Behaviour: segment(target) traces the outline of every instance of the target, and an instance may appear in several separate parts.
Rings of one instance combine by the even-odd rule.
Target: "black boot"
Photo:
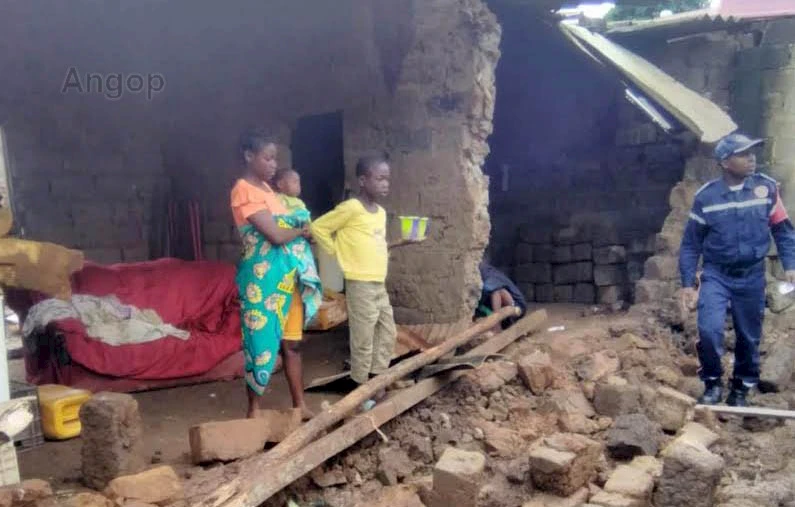
[[[744,385],[738,385],[734,384],[731,389],[726,401],[727,405],[735,407],[747,407],[748,403],[746,398],[749,391],[748,387]]]
[[[698,399],[698,403],[704,405],[716,405],[721,403],[723,394],[723,387],[720,381],[709,381],[705,383],[705,390],[701,397]]]

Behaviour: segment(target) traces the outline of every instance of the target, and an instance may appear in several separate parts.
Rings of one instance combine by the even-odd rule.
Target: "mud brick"
[[[644,261],[637,259],[630,259],[627,264],[627,274],[628,280],[632,285],[644,277]]]
[[[643,500],[605,491],[601,491],[591,497],[588,505],[599,507],[648,507],[649,503]]]
[[[47,505],[47,500],[53,498],[53,491],[49,483],[40,479],[29,479],[17,484],[10,485],[0,488],[0,505],[19,507],[31,506],[38,507]]]
[[[666,387],[659,387],[656,392],[652,409],[653,416],[660,424],[664,431],[677,431],[683,427],[696,404],[696,400],[676,390]]]
[[[676,291],[676,282],[671,282],[643,279],[638,281],[635,287],[635,302],[640,304],[643,303],[655,303],[673,297]]]
[[[595,474],[596,466],[602,451],[602,447],[599,443],[581,435],[569,433],[558,433],[540,440],[531,451],[530,456],[531,475],[534,483],[541,490],[561,496],[568,496],[573,494],[588,483]]]
[[[572,302],[574,294],[574,285],[559,285],[555,286],[554,293],[554,302]]]
[[[581,282],[588,282],[593,280],[593,264],[589,262],[579,262],[575,263],[565,264],[554,266],[553,271],[553,280],[555,284],[569,284]]]
[[[594,407],[598,414],[615,418],[621,415],[640,412],[641,408],[640,391],[638,387],[633,385],[618,383],[609,383],[598,383],[595,390],[594,403]]]
[[[184,498],[184,491],[181,481],[173,469],[169,466],[162,466],[136,474],[119,477],[111,481],[103,493],[118,503],[127,500],[132,500],[152,504],[164,504]]]
[[[707,449],[719,440],[719,435],[700,423],[694,422],[689,422],[683,427],[674,441],[671,445],[676,442],[686,442],[695,445],[700,445]]]
[[[553,262],[559,264],[570,263],[573,259],[572,250],[571,246],[565,245],[567,246],[559,246],[555,247],[554,252],[554,257]]]
[[[714,505],[714,493],[725,466],[724,460],[700,445],[696,445],[683,441],[678,441],[667,447],[663,453],[663,471],[654,496],[654,505],[661,507],[709,507]]]
[[[524,224],[519,229],[519,237],[523,242],[531,244],[547,244],[551,242],[553,233],[551,229],[540,227],[536,224]]]
[[[655,235],[651,235],[645,238],[636,238],[632,239],[627,247],[627,252],[630,254],[651,254],[655,252],[656,246],[656,239]]]
[[[262,450],[269,437],[269,430],[264,420],[259,419],[241,419],[235,420],[203,423],[189,429],[189,440],[193,462],[197,464],[215,461],[228,461],[233,460],[251,455]]]
[[[672,256],[653,256],[646,260],[644,268],[645,276],[650,279],[657,280],[675,280],[679,278],[678,259]]]
[[[536,262],[517,266],[514,270],[514,275],[517,282],[548,283],[552,281],[552,265],[548,263],[544,263]]]
[[[559,230],[554,236],[554,245],[571,245],[584,242],[588,239],[585,233],[578,228],[572,227]]]
[[[625,460],[641,455],[656,456],[659,446],[659,441],[662,434],[660,425],[650,420],[643,414],[620,415],[615,419],[614,424],[608,433],[607,449],[612,458]]]
[[[595,297],[596,291],[594,285],[587,283],[577,283],[574,288],[574,302],[584,304],[593,304],[595,301]]]
[[[626,265],[622,264],[612,264],[610,265],[596,265],[593,270],[593,279],[596,285],[601,287],[606,286],[623,285],[626,281]]]
[[[537,284],[535,287],[535,297],[537,302],[548,303],[553,302],[554,298],[554,285],[550,284]]]
[[[523,504],[522,507],[584,507],[590,494],[589,488],[582,488],[568,497],[563,497],[547,494],[538,494],[533,496],[530,501]]]
[[[143,442],[142,424],[137,401],[128,394],[100,392],[95,395],[81,407],[80,412],[82,448],[82,473],[85,484],[100,491],[113,479],[120,476],[136,473],[144,469],[146,463]]]
[[[601,247],[593,249],[593,259],[596,264],[601,265],[606,265],[624,263],[627,259],[627,255],[625,247],[618,245],[613,245],[611,246]]]
[[[433,486],[434,496],[441,501],[440,505],[454,505],[458,507],[476,507],[478,494],[483,482],[486,462],[485,456],[481,453],[465,451],[451,447],[446,449],[434,468],[433,477]]]
[[[542,393],[553,384],[554,376],[554,372],[549,354],[540,351],[536,351],[520,359],[517,364],[518,368],[518,373],[524,384],[533,394],[538,395]]]
[[[653,478],[657,479],[662,476],[663,465],[662,461],[652,456],[637,456],[628,464],[631,466],[639,469],[652,476]]]
[[[795,366],[795,345],[789,343],[787,339],[780,339],[773,343],[767,352],[762,363],[759,387],[762,392],[778,392],[786,390],[791,383]]]
[[[264,420],[264,425],[268,432],[267,442],[276,443],[280,442],[302,425],[302,415],[300,409],[287,409],[285,410],[262,410],[259,417]]]
[[[592,260],[593,250],[591,243],[579,243],[581,244],[572,245],[571,249],[572,251],[572,261],[588,261]]]
[[[533,262],[533,254],[534,248],[532,245],[525,243],[521,243],[517,245],[515,255],[515,261],[517,265],[527,264]]]
[[[536,262],[543,262],[550,263],[554,261],[555,257],[555,247],[549,244],[545,244],[543,245],[534,245],[533,250],[533,260]]]
[[[517,285],[519,289],[525,298],[527,302],[531,302],[535,301],[535,285],[531,283],[522,283]]]
[[[597,381],[608,376],[616,373],[620,367],[620,362],[618,356],[614,350],[606,350],[604,351],[598,351],[588,355],[579,358],[574,365],[574,370],[579,379],[583,381]]]
[[[621,286],[614,285],[612,286],[606,286],[598,287],[598,296],[597,300],[599,304],[610,305],[624,300],[625,289]]]
[[[604,487],[604,491],[625,496],[645,500],[647,504],[651,499],[654,483],[652,476],[637,468],[627,465],[620,465],[613,471]]]

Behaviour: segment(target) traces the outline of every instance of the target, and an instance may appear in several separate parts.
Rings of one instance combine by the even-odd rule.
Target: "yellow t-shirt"
[[[369,212],[359,200],[354,198],[341,203],[333,210],[317,219],[311,226],[311,231],[319,246],[329,253],[335,255],[346,279],[357,281],[385,282],[387,274],[388,256],[386,234],[386,211],[379,206],[375,213]]]

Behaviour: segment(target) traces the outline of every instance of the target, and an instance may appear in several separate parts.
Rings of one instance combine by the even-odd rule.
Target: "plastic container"
[[[79,414],[82,404],[89,400],[92,395],[89,391],[61,385],[48,384],[39,386],[39,398],[42,420],[42,426],[45,437],[50,439],[63,440],[79,436],[81,431],[81,425]]]
[[[342,293],[344,289],[344,275],[336,259],[317,245],[313,245],[313,252],[318,265],[319,275],[323,289],[338,293]]]
[[[11,398],[15,400],[26,399],[30,399],[30,406],[34,419],[28,427],[14,438],[15,445],[21,450],[25,450],[34,448],[44,443],[44,437],[42,431],[40,404],[38,398],[37,387],[23,382],[11,380],[10,382]]]
[[[400,216],[399,218],[401,225],[401,233],[402,239],[406,240],[417,241],[426,239],[427,229],[429,219],[427,217],[407,216]]]

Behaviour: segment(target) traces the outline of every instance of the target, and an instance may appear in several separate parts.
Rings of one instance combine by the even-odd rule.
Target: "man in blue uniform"
[[[765,258],[770,246],[770,234],[774,238],[788,281],[795,283],[795,231],[780,198],[777,181],[756,171],[756,159],[753,148],[763,143],[761,139],[751,139],[736,132],[723,138],[715,147],[715,156],[723,171],[723,177],[705,184],[696,194],[681,245],[679,262],[683,304],[689,308],[698,307],[700,377],[705,384],[705,391],[698,403],[717,404],[722,401],[723,391],[721,362],[726,313],[730,305],[736,335],[735,362],[730,392],[726,401],[730,406],[746,406],[746,395],[759,381],[759,353],[765,302]],[[700,290],[695,289],[699,257],[703,257],[703,269],[700,279]]]

